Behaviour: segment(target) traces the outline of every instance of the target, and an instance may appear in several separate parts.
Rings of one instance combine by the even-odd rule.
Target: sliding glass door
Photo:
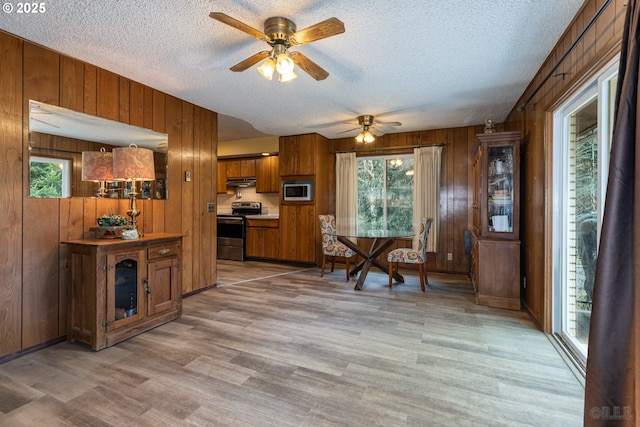
[[[617,60],[610,64],[554,113],[553,164],[553,255],[553,328],[555,334],[566,348],[583,367],[586,363],[596,261],[607,179],[618,65]]]

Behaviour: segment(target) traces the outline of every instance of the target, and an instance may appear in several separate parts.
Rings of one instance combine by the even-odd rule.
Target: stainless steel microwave
[[[313,181],[308,181],[283,181],[283,201],[313,201]]]

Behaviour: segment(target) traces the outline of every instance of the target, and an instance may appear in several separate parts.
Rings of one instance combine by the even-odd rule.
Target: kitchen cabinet
[[[256,162],[254,158],[249,159],[226,160],[226,166],[227,178],[256,178]]]
[[[314,198],[310,201],[302,201],[280,200],[280,208],[279,213],[280,225],[279,248],[281,260],[308,263],[320,264],[322,259],[321,237],[318,219],[318,215],[335,212],[335,156],[331,152],[332,145],[329,140],[317,134],[291,136],[281,137],[279,145],[279,167],[281,180],[305,180],[314,182]]]
[[[227,182],[227,161],[217,161],[217,193],[226,193],[227,191],[226,180]]]
[[[519,233],[520,175],[519,166],[521,132],[500,132],[476,135],[471,151],[472,161],[473,194],[472,213],[471,278],[478,304],[503,308],[520,309],[520,250]]]
[[[93,350],[100,350],[179,317],[182,310],[182,298],[180,268],[182,235],[176,234],[160,233],[146,235],[136,240],[108,239],[90,239],[66,241],[61,243],[68,245],[69,290],[68,309],[68,340],[89,344]]]
[[[281,138],[279,147],[280,167],[280,176],[313,175],[316,171],[315,167],[317,146],[318,142],[317,139],[318,135],[314,134],[300,135]]]
[[[278,193],[280,190],[279,156],[267,156],[259,158],[255,159],[256,177],[256,193]]]
[[[279,219],[247,219],[246,240],[246,255],[248,258],[271,259],[278,259],[279,253]]]
[[[295,205],[281,204],[279,214],[280,219],[279,248],[279,256],[281,260],[308,263],[316,263],[316,234],[319,234],[319,224],[318,219],[315,213],[315,206],[311,204]]]

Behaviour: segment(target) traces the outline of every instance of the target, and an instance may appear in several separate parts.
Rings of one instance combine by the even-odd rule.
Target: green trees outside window
[[[390,230],[412,230],[413,202],[413,175],[414,163],[412,155],[392,156],[363,157],[358,159],[357,179],[358,183],[357,210],[357,223],[359,231]]]

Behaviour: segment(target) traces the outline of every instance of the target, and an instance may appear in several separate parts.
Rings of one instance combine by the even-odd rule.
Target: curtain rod
[[[542,81],[534,90],[524,103],[520,105],[517,109],[519,112],[523,112],[526,106],[533,98],[553,74],[561,64],[573,50],[586,34],[591,27],[593,26],[604,10],[611,2],[611,0],[606,0],[604,4],[600,8],[591,20],[578,37],[569,48],[565,54],[560,58],[556,64],[550,71]],[[566,73],[562,73],[563,79]]]
[[[332,151],[331,154],[344,153],[354,152],[358,153],[367,152],[372,152],[392,150],[400,151],[402,150],[427,147],[434,146],[445,146],[445,143],[430,143],[432,144],[414,145],[409,146],[387,147],[381,147],[372,149],[364,150],[350,150]]]

